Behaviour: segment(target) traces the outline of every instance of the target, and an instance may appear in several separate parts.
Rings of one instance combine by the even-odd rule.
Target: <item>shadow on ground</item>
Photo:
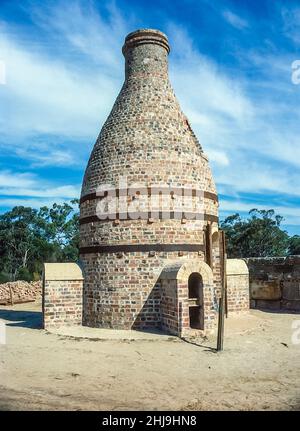
[[[260,306],[261,307],[250,308],[251,310],[255,310],[260,311],[271,314],[300,314],[300,310],[292,309],[293,310],[285,309],[276,309],[268,308]]]
[[[11,310],[0,309],[0,319],[8,321],[7,326],[21,327],[35,329],[42,329],[42,312],[27,311],[23,311]]]

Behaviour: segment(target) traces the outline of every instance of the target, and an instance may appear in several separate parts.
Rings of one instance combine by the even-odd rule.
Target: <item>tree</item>
[[[290,237],[289,242],[288,254],[291,255],[300,255],[300,237],[299,235],[295,235],[292,237]]]
[[[52,208],[43,207],[38,211],[34,209],[21,206],[15,207],[11,210],[0,216],[0,280],[8,279],[13,281],[17,278],[29,280],[33,278],[34,273],[41,273],[43,262],[47,261],[51,262],[74,261],[78,260],[79,226],[79,217],[77,208],[78,200],[74,200],[69,203],[57,204],[53,204]]]
[[[22,206],[14,208],[0,217],[0,235],[1,257],[1,266],[4,266],[11,279],[15,279],[20,268],[27,268],[29,262],[35,253],[35,237],[36,233],[35,226],[37,218],[37,211],[31,208],[26,208]]]
[[[249,218],[245,220],[241,218],[239,214],[235,214],[226,218],[220,226],[225,232],[227,240],[227,249],[228,257],[232,258],[253,257],[257,257],[278,256],[287,254],[289,238],[287,232],[282,230],[280,226],[283,219],[280,215],[275,214],[275,210],[262,210],[252,209],[249,213]]]
[[[54,203],[52,208],[44,207],[40,208],[38,215],[42,237],[46,239],[52,246],[52,251],[53,255],[50,261],[71,261],[78,260],[79,232],[79,216],[78,212],[74,212],[74,206],[78,206],[78,199],[70,201],[71,205],[67,203],[59,204]]]

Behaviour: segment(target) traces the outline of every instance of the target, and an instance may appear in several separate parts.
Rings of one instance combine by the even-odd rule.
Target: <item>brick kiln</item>
[[[181,335],[187,331],[205,331],[213,329],[216,324],[216,304],[221,282],[220,251],[218,228],[218,198],[208,161],[186,117],[182,112],[170,84],[168,74],[168,56],[170,49],[166,35],[156,30],[143,29],[131,33],[126,37],[123,52],[125,59],[125,81],[110,114],[101,131],[90,157],[83,181],[80,203],[80,257],[84,273],[83,322],[87,326],[126,329],[161,328],[171,333]]]

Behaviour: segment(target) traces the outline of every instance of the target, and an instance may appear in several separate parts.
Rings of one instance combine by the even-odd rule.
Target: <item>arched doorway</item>
[[[188,261],[178,261],[166,265],[160,276],[161,290],[161,300],[160,304],[162,329],[179,336],[187,336],[200,334],[205,335],[214,332],[217,322],[215,289],[214,285],[212,269],[204,261],[192,259]]]
[[[204,312],[203,289],[203,280],[200,274],[196,272],[190,274],[188,281],[188,292],[189,314],[189,318],[190,328],[195,329],[199,329],[204,330]]]

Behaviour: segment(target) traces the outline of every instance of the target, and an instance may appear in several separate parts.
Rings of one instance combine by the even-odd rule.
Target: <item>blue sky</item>
[[[300,234],[299,218],[300,214],[300,85],[292,84],[292,62],[300,58],[300,1],[249,0],[239,1],[178,0],[52,1],[0,0],[0,67],[4,62],[6,85],[0,84],[0,207],[2,212],[16,205],[39,207],[79,196],[82,177],[90,151],[120,89],[124,78],[123,58],[121,49],[125,35],[138,28],[157,28],[167,33],[171,44],[170,63],[170,77],[177,96],[210,160],[220,196],[220,212],[222,217],[237,212],[244,216],[251,208],[273,208],[285,218],[284,225],[290,234]]]

